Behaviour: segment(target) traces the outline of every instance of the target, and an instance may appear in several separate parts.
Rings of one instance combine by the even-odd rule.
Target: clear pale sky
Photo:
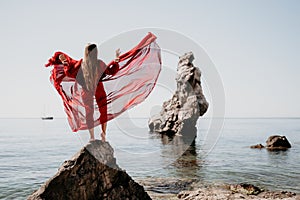
[[[49,81],[50,69],[45,69],[44,64],[54,51],[61,50],[70,54],[75,58],[82,57],[84,47],[87,42],[94,42],[100,44],[113,36],[126,31],[147,27],[154,27],[176,31],[192,39],[203,47],[213,62],[220,75],[223,82],[226,99],[226,117],[300,117],[300,94],[299,90],[300,82],[300,63],[299,59],[300,45],[300,1],[285,0],[213,1],[161,1],[157,0],[147,1],[36,1],[31,0],[25,1],[8,0],[10,1],[0,1],[0,25],[1,29],[0,46],[1,63],[0,72],[1,90],[0,117],[39,117],[45,112],[58,117],[65,117],[61,100]],[[142,38],[136,38],[137,42]],[[113,58],[114,52],[110,52]]]

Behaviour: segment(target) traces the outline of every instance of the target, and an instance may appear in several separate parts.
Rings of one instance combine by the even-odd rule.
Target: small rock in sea
[[[255,148],[260,149],[265,148],[265,146],[261,144],[256,144],[258,145],[253,145],[249,147],[251,148]]]
[[[282,150],[288,150],[286,149],[291,148],[291,145],[285,136],[275,135],[271,136],[270,136],[266,142],[266,148],[271,151]]]

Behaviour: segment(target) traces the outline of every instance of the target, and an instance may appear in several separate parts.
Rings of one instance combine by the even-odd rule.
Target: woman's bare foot
[[[101,134],[102,141],[105,142],[106,140],[106,134],[107,133],[103,132]]]
[[[89,128],[90,138],[89,142],[95,141],[94,132],[94,128],[91,128],[90,130]]]

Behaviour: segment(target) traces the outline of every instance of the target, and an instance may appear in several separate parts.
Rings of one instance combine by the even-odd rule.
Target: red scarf
[[[45,67],[53,66],[50,79],[56,89],[61,96],[71,129],[75,132],[79,130],[85,130],[99,125],[113,119],[128,109],[144,101],[154,88],[161,69],[161,54],[159,46],[155,43],[156,36],[150,32],[139,44],[129,51],[119,56],[119,63],[112,61],[106,66],[102,61],[99,67],[103,73],[99,81],[96,91],[90,92],[83,87],[80,71],[82,59],[78,60],[73,59],[64,53],[60,52],[56,52],[49,60]],[[58,58],[60,54],[64,54],[67,60],[68,65],[63,65]]]

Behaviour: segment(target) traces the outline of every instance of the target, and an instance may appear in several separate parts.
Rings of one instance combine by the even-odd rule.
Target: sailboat
[[[55,118],[51,116],[46,116],[48,117],[42,117],[42,120],[53,120]]]
[[[44,116],[40,118],[43,120],[52,120],[55,118],[52,116],[47,116],[45,115],[46,111],[45,113],[46,108],[44,105]]]

